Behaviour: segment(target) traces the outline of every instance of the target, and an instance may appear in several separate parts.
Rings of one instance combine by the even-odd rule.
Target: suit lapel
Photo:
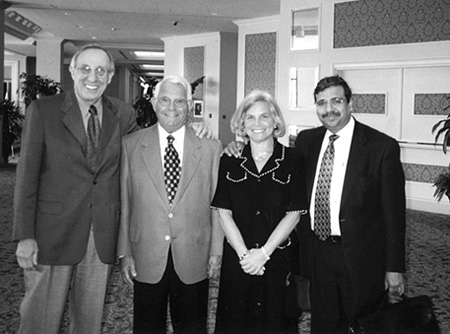
[[[115,130],[120,119],[117,116],[117,110],[107,97],[103,97],[103,115],[102,119],[101,138],[101,152],[103,152]]]
[[[70,91],[66,96],[61,108],[62,115],[61,120],[62,122],[69,131],[76,139],[79,142],[83,152],[85,152],[86,146],[86,133],[78,103],[75,96],[74,91]]]
[[[347,167],[342,194],[341,203],[341,211],[352,192],[352,188],[353,190],[355,184],[360,177],[362,172],[363,167],[364,163],[360,163],[364,160],[367,153],[367,149],[365,145],[367,138],[363,128],[360,123],[355,120],[355,127],[350,150]]]
[[[184,193],[188,187],[194,175],[200,161],[201,157],[201,152],[200,150],[201,144],[200,140],[196,137],[195,133],[188,127],[186,127],[186,130],[184,142],[184,148],[182,168],[180,182],[174,199],[173,206],[177,205]]]
[[[323,140],[326,130],[324,127],[320,127],[314,132],[308,145],[309,146],[308,153],[306,157],[306,177],[307,183],[306,185],[307,189],[308,203],[311,203],[311,198],[314,182],[317,166],[320,162],[318,161]]]
[[[168,206],[169,204],[166,191],[164,179],[164,175],[162,165],[162,160],[160,148],[158,128],[156,125],[142,131],[146,131],[146,135],[143,139],[142,144],[142,151],[141,155],[145,166],[146,166],[149,177],[153,183],[159,195],[163,201]]]

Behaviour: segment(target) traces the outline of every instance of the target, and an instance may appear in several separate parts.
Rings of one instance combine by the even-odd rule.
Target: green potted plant
[[[8,163],[8,158],[12,151],[12,146],[15,141],[19,139],[22,129],[22,124],[24,117],[20,112],[20,107],[16,105],[13,101],[8,100],[4,100],[0,102],[0,115],[3,120],[2,157],[5,163]]]
[[[445,155],[447,152],[447,147],[450,147],[450,113],[443,119],[436,123],[432,128],[432,135],[436,132],[435,139],[435,143],[437,143],[441,135],[443,135],[443,144],[442,148]],[[434,181],[434,185],[436,188],[434,195],[437,198],[438,202],[442,199],[443,195],[446,195],[450,199],[450,164],[445,172],[440,174]],[[450,96],[446,96],[447,103],[443,108],[444,111],[450,109]]]
[[[43,77],[39,75],[22,73],[20,76],[22,93],[24,94],[25,105],[28,106],[32,101],[37,99],[40,96],[49,96],[57,94],[62,92],[60,83],[56,82],[51,79]]]

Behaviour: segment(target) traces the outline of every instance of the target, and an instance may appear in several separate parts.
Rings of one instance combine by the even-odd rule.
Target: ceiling
[[[93,43],[102,45],[110,51],[118,64],[126,64],[132,72],[142,76],[147,76],[149,70],[144,70],[141,65],[146,64],[163,65],[163,58],[148,57],[139,60],[133,55],[132,51],[164,51],[164,45],[161,38],[215,32],[237,32],[237,27],[232,21],[276,15],[280,13],[280,0],[30,0],[26,1],[18,0],[5,1],[0,0],[0,5],[7,6],[6,13],[13,11],[40,27],[40,31],[23,40],[5,33],[5,50],[23,55],[36,56],[36,43],[41,39],[58,39],[65,40],[64,49],[64,56],[70,58],[80,46]],[[150,70],[156,74],[158,70]]]

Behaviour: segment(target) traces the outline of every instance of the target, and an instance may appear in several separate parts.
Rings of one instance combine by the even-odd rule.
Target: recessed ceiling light
[[[143,64],[141,65],[140,65],[142,69],[147,70],[160,70],[164,69],[164,65],[153,65],[147,64]]]
[[[166,54],[162,51],[134,51],[133,53],[136,58],[141,59],[158,58],[163,59],[165,55]]]
[[[165,75],[161,72],[162,73],[156,72],[146,72],[145,74],[149,76],[163,77]]]
[[[65,12],[64,15],[69,16],[73,15],[72,14],[71,12]]]
[[[92,36],[92,39],[95,40],[98,38],[96,36]]]

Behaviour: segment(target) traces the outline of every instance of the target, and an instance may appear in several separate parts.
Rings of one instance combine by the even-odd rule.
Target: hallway
[[[407,210],[407,234],[406,238],[407,254],[406,295],[411,296],[427,294],[432,298],[437,318],[440,324],[442,334],[450,333],[450,216]],[[22,272],[16,263],[15,252],[16,243],[11,242],[13,191],[15,176],[15,167],[0,167],[0,315],[0,333],[9,334],[16,333],[19,323],[19,316],[18,311],[23,292],[23,283]],[[131,333],[132,323],[132,290],[123,284],[116,266],[110,284],[110,290],[107,297],[107,305],[105,311],[105,322],[102,332],[112,334],[118,333],[123,334]],[[211,292],[212,298],[210,310],[209,333],[213,333],[215,304],[218,288],[218,281],[211,282]],[[308,314],[303,314],[304,321],[299,322],[300,333],[309,333],[308,326]],[[67,334],[67,326],[61,332]]]

